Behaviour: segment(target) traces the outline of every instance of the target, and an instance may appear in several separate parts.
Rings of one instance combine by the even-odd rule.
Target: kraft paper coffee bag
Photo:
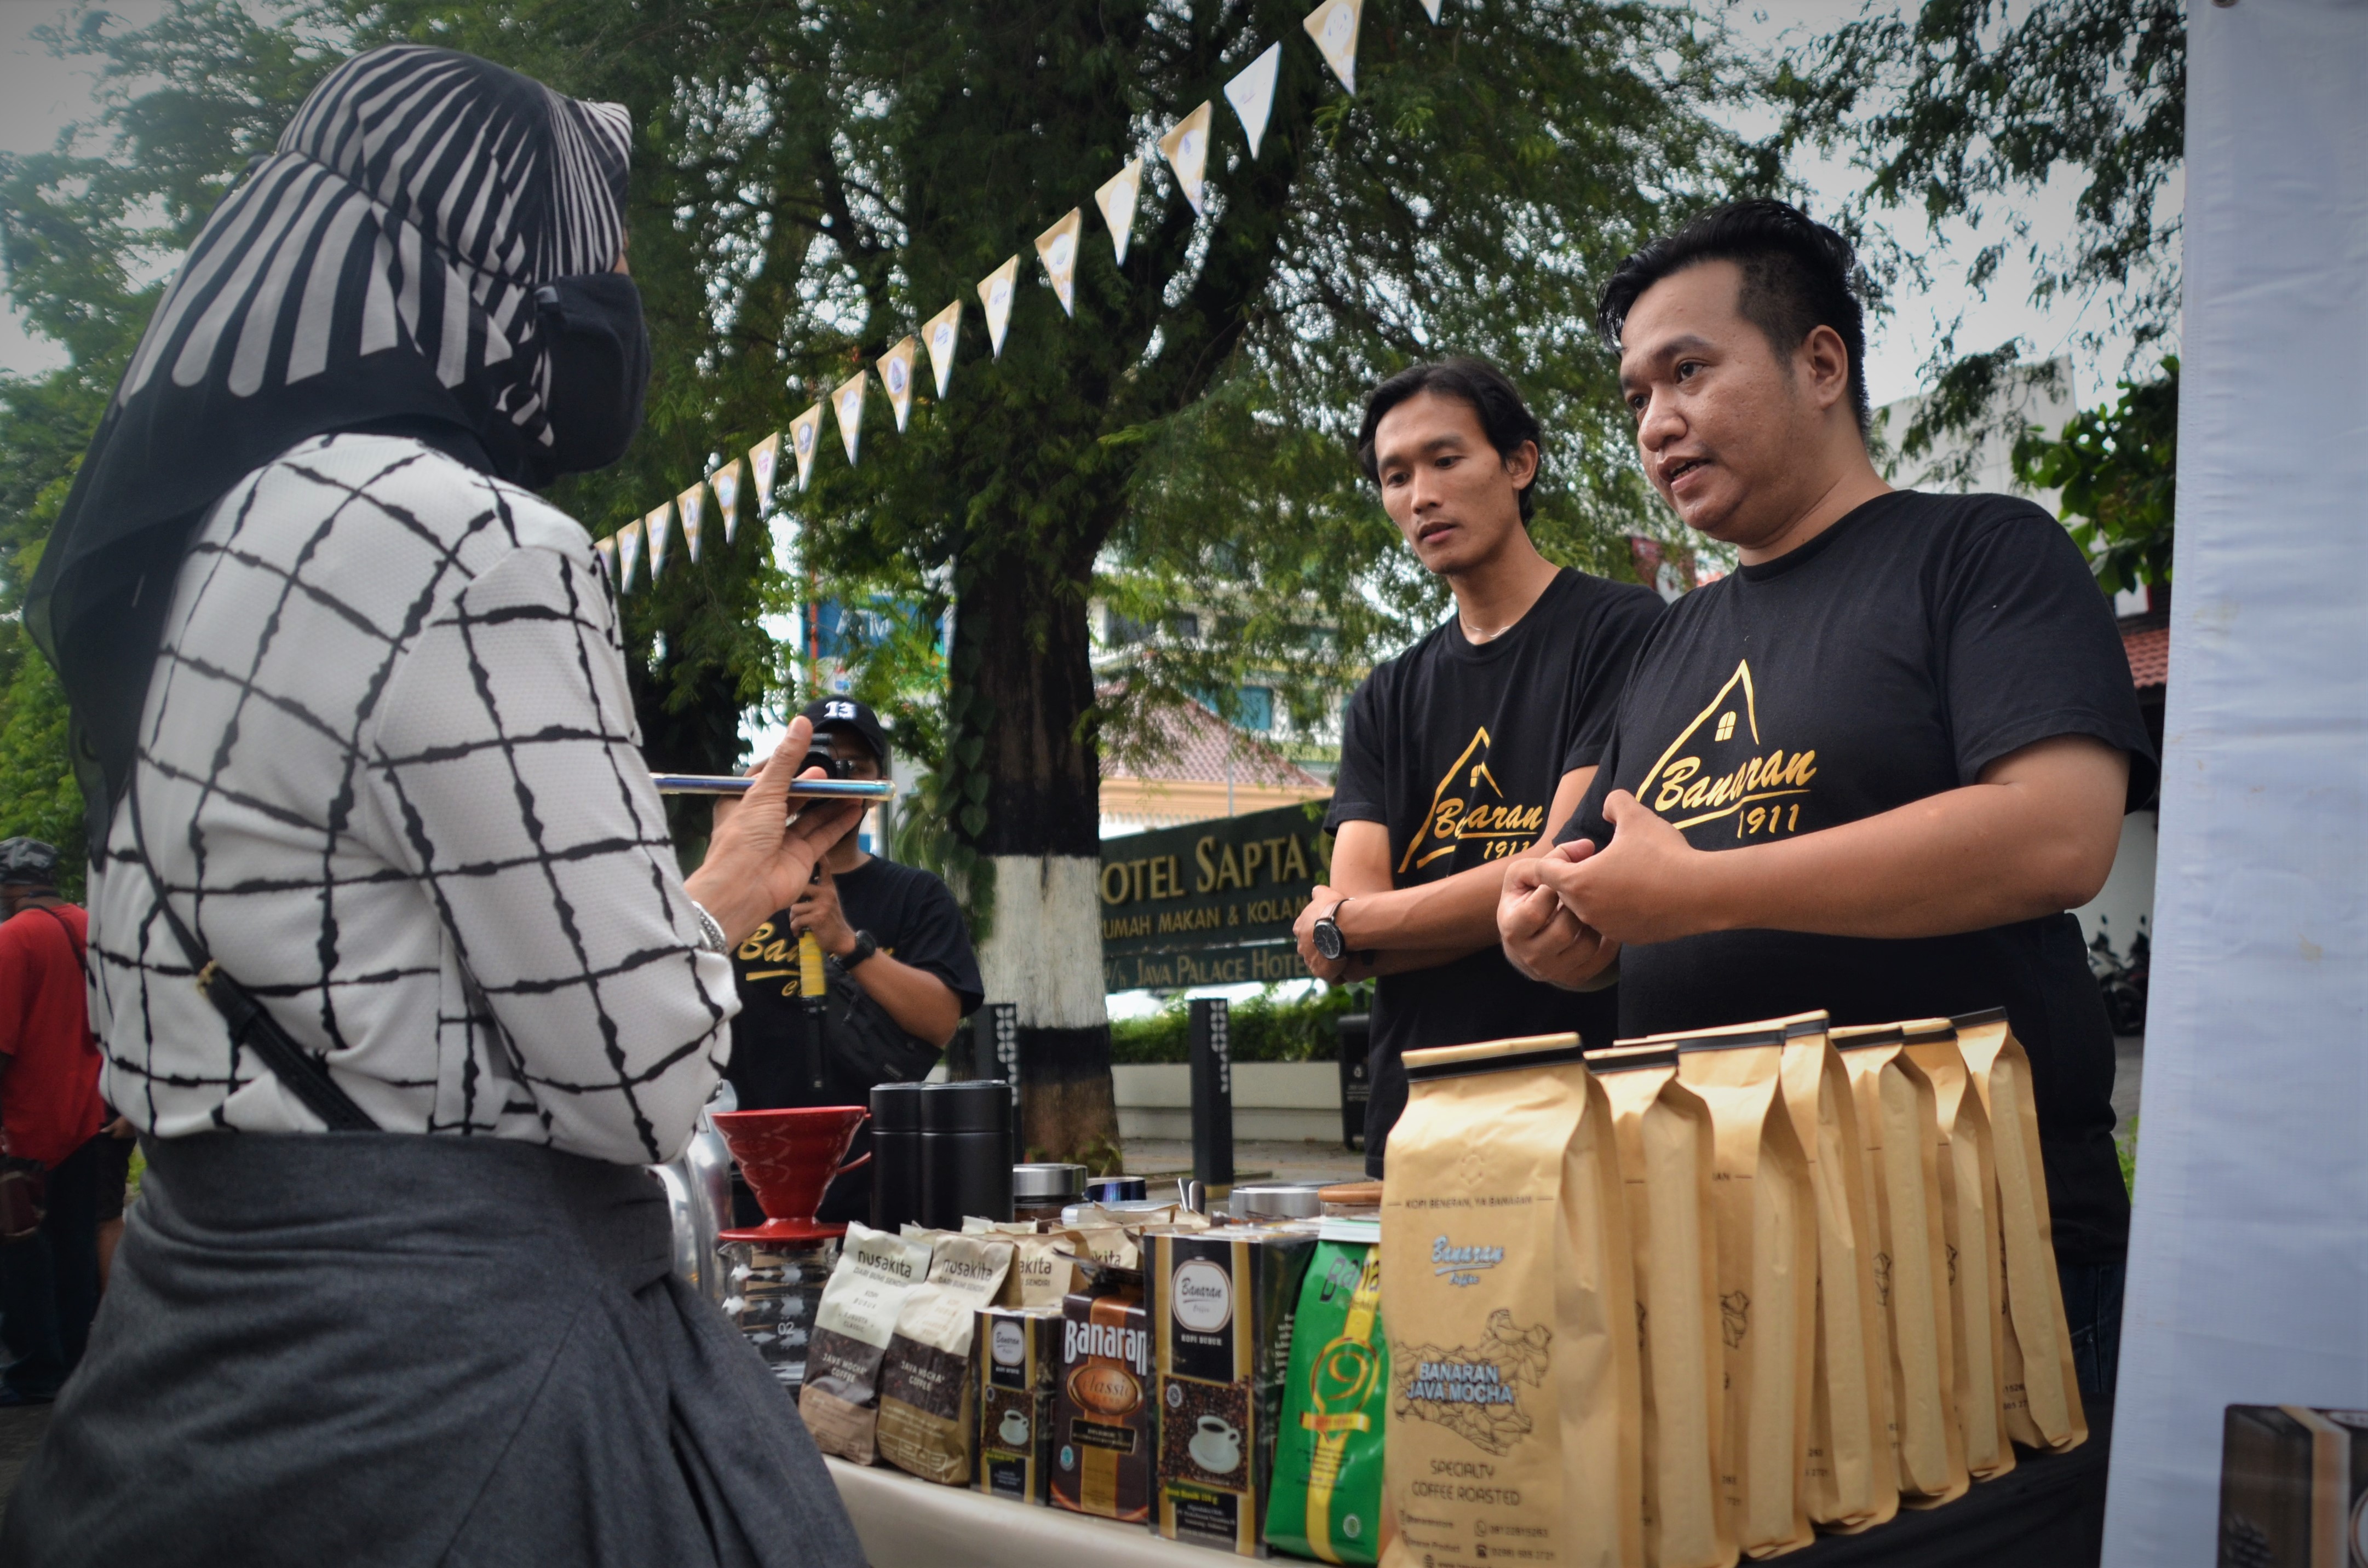
[[[819,1301],[808,1353],[806,1379],[800,1394],[800,1412],[820,1449],[866,1465],[877,1462],[876,1437],[881,1372],[904,1302],[928,1276],[932,1249],[930,1242],[887,1234],[859,1223],[850,1223],[836,1267]]]
[[[1391,1138],[1382,1211],[1382,1272],[1392,1376],[1384,1493],[1395,1536],[1383,1556],[1389,1568],[1480,1568],[1519,1551],[1557,1568],[1611,1568],[1642,1563],[1639,1376],[1632,1265],[1610,1107],[1601,1085],[1585,1071],[1576,1034],[1408,1051],[1409,1102]]]
[[[1292,1326],[1290,1361],[1278,1427],[1265,1540],[1278,1550],[1331,1563],[1375,1564],[1381,1551],[1384,1436],[1390,1389],[1388,1349],[1382,1324],[1378,1221],[1326,1220],[1303,1281]]]
[[[1715,1136],[1707,1106],[1679,1082],[1676,1051],[1649,1044],[1588,1052],[1588,1064],[1604,1085],[1617,1132],[1638,1300],[1642,1368],[1643,1522],[1648,1562],[1657,1568],[1729,1568],[1738,1558],[1717,1464],[1725,1396],[1713,1193]]]
[[[2006,1281],[2007,1335],[2003,1350],[2008,1429],[2014,1440],[2057,1452],[2077,1447],[2088,1435],[2055,1263],[2029,1062],[2001,1007],[1959,1017],[1952,1020],[1991,1129],[1999,1199],[2001,1246]]]
[[[971,1360],[977,1312],[996,1301],[1013,1258],[1010,1241],[981,1235],[945,1234],[936,1241],[925,1283],[909,1293],[900,1310],[884,1361],[877,1433],[878,1452],[895,1467],[941,1484],[968,1485],[975,1462]]]
[[[1902,1026],[1905,1051],[1934,1084],[1943,1216],[1949,1248],[1953,1360],[1953,1394],[1969,1473],[1974,1480],[1989,1480],[2013,1470],[2016,1461],[2005,1424],[2003,1279],[1991,1131],[1951,1024],[1945,1018],[1907,1022]]]
[[[1749,1557],[1767,1557],[1806,1545],[1814,1538],[1804,1491],[1815,1367],[1817,1260],[1815,1200],[1808,1167],[1782,1091],[1782,1029],[1686,1036],[1676,1040],[1679,1081],[1708,1106],[1714,1135],[1714,1178],[1720,1329],[1724,1351],[1725,1403],[1721,1432],[1721,1474],[1736,1544]]]
[[[1782,1081],[1784,1098],[1809,1166],[1816,1213],[1818,1279],[1809,1447],[1804,1480],[1807,1512],[1813,1523],[1839,1533],[1856,1533],[1896,1517],[1899,1500],[1887,1331],[1874,1284],[1873,1217],[1848,1075],[1827,1037],[1828,1017],[1823,1010],[1695,1033],[1700,1037],[1782,1029]]]
[[[1945,1223],[1941,1201],[1936,1099],[1930,1078],[1905,1052],[1896,1025],[1837,1028],[1830,1032],[1850,1078],[1870,1189],[1875,1199],[1876,1281],[1888,1322],[1901,1492],[1908,1506],[1930,1507],[1963,1495],[1970,1483],[1953,1400],[1953,1352]]]

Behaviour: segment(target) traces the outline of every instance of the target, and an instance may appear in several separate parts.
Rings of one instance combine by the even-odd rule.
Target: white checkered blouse
[[[518,1138],[621,1163],[662,1160],[677,1153],[726,1059],[736,999],[727,959],[698,949],[698,925],[638,744],[611,593],[583,528],[539,499],[405,439],[340,436],[305,441],[244,480],[213,509],[180,574],[143,714],[135,789],[148,850],[183,920],[383,1129]],[[140,1127],[168,1138],[219,1128],[290,1131],[321,1125],[251,1054],[233,1048],[131,859],[132,812],[119,807],[90,899],[95,1022],[108,1057],[108,1096]]]

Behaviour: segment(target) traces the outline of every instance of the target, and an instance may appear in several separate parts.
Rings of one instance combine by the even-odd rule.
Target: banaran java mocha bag
[[[2001,1007],[1952,1018],[1960,1048],[1988,1119],[1998,1186],[2001,1246],[2005,1276],[2007,1334],[2003,1348],[2008,1430],[2014,1440],[2052,1451],[2068,1450],[2088,1437],[2055,1260],[2029,1062]]]
[[[947,1233],[937,1238],[925,1283],[905,1297],[884,1359],[876,1442],[881,1456],[898,1468],[941,1484],[968,1485],[975,1464],[972,1367],[976,1313],[996,1300],[1012,1262],[1012,1243],[997,1236]]]
[[[2016,1460],[2005,1426],[2003,1282],[1992,1134],[1952,1025],[1944,1018],[1908,1021],[1902,1025],[1904,1050],[1934,1084],[1944,1231],[1947,1235],[1952,1332],[1953,1396],[1970,1477],[1976,1481],[1993,1479],[2014,1469]]]
[[[1642,1563],[1640,1392],[1632,1265],[1609,1098],[1585,1069],[1577,1035],[1565,1034],[1407,1052],[1408,1107],[1392,1132],[1382,1210],[1382,1284],[1392,1366],[1384,1491],[1395,1535],[1383,1556],[1387,1568],[1475,1568],[1511,1558],[1570,1568],[1613,1568]]]
[[[1677,1053],[1667,1046],[1645,1045],[1589,1051],[1587,1063],[1604,1086],[1617,1134],[1639,1309],[1643,1464],[1643,1524],[1647,1559],[1656,1568],[1731,1568],[1738,1555],[1718,1468],[1719,1437],[1724,1414],[1724,1352],[1721,1336],[1713,1191],[1715,1135],[1707,1106],[1677,1080]]]
[[[1953,1400],[1953,1351],[1945,1223],[1941,1202],[1936,1098],[1930,1078],[1904,1051],[1900,1028],[1894,1025],[1837,1028],[1830,1032],[1850,1079],[1875,1216],[1877,1287],[1886,1315],[1892,1356],[1892,1389],[1899,1439],[1898,1464],[1903,1501],[1909,1506],[1931,1507],[1964,1495],[1970,1483]]]
[[[1807,1512],[1814,1524],[1839,1533],[1856,1533],[1896,1517],[1899,1500],[1887,1331],[1875,1287],[1873,1210],[1862,1165],[1854,1104],[1846,1071],[1827,1038],[1828,1014],[1820,1011],[1695,1032],[1698,1037],[1782,1030],[1782,1091],[1809,1166],[1816,1216],[1818,1278],[1809,1445],[1804,1481]]]
[[[1714,1134],[1714,1207],[1725,1402],[1721,1431],[1721,1477],[1736,1544],[1747,1557],[1762,1558],[1805,1546],[1814,1537],[1804,1486],[1813,1402],[1817,1259],[1815,1201],[1808,1167],[1782,1092],[1782,1029],[1681,1037],[1675,1040],[1679,1080],[1708,1107]]]
[[[819,1449],[863,1464],[877,1463],[876,1437],[882,1367],[905,1299],[927,1278],[932,1249],[929,1241],[893,1235],[859,1223],[849,1223],[838,1262],[823,1291],[809,1347],[806,1378],[800,1394],[800,1411]]]

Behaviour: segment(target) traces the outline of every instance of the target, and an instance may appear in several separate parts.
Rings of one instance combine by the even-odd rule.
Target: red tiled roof
[[[1226,780],[1229,741],[1236,738],[1224,720],[1203,704],[1190,700],[1181,707],[1164,711],[1152,720],[1160,736],[1153,759],[1133,767],[1105,753],[1100,763],[1103,778],[1135,778],[1164,782],[1223,783]],[[1243,733],[1233,750],[1232,778],[1239,784],[1323,790],[1324,782],[1267,744]]]
[[[2140,690],[2167,686],[2169,631],[2167,625],[2124,627],[2122,633],[2124,651],[2130,665],[2135,687]]]

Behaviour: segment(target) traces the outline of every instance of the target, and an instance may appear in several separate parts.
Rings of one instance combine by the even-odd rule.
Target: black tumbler
[[[1013,1209],[1009,1086],[1004,1080],[975,1080],[926,1085],[920,1096],[921,1217],[924,1223],[934,1229],[959,1231],[967,1216],[1010,1221]]]
[[[924,1219],[922,1121],[925,1085],[919,1082],[877,1085],[870,1092],[871,1144],[873,1163],[871,1215],[871,1227],[894,1233],[905,1222]]]

